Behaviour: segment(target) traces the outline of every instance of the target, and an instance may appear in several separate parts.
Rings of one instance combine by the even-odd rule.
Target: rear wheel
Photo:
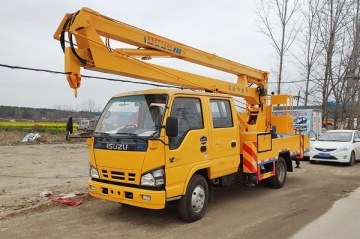
[[[269,178],[268,182],[270,186],[277,189],[283,187],[283,186],[285,183],[287,174],[287,170],[286,163],[283,157],[281,155],[276,163],[275,174],[273,177]]]
[[[193,222],[198,220],[203,217],[208,202],[209,192],[208,188],[208,184],[205,178],[201,175],[195,174],[190,181],[187,188],[185,195],[180,199],[178,207],[178,211],[181,218],[185,221],[189,222]]]
[[[353,166],[355,163],[356,159],[354,151],[352,151],[350,157],[348,164],[349,166]]]

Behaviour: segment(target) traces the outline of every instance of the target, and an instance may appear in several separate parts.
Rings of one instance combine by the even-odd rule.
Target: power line
[[[334,77],[327,79],[322,78],[312,79],[308,80],[311,82],[330,80],[339,80],[344,79],[351,78],[355,80],[360,80],[360,77],[352,77],[348,76],[350,77],[344,77],[340,78],[338,77]],[[302,83],[306,81],[304,80],[299,80],[295,81],[296,80],[292,81],[288,81],[284,82],[282,80],[281,84],[287,84],[298,83]],[[277,84],[280,82],[278,81],[274,82],[268,82],[268,84]]]
[[[91,76],[87,75],[82,75],[83,78],[89,78],[98,79],[117,82],[129,83],[147,85],[158,87],[162,87],[173,88],[183,89],[183,87],[179,87],[166,85],[152,83],[146,82],[142,82],[126,80],[117,79],[104,77]],[[32,71],[43,72],[54,74],[59,74],[66,75],[66,73],[57,71],[41,69],[37,68],[33,68],[18,66],[9,65],[5,64],[0,64],[0,67],[3,67],[12,69],[16,69]],[[291,81],[281,82],[281,84],[286,84],[301,83],[305,81],[303,80],[300,80],[296,81]],[[333,77],[332,79],[338,80],[342,79],[351,78],[356,80],[360,80],[360,77],[351,77],[335,78]],[[316,79],[312,79],[310,80],[311,82],[318,81],[325,81],[327,79],[320,78]],[[277,84],[280,82],[276,81],[278,82],[268,82],[268,84]]]
[[[146,82],[140,82],[136,81],[124,80],[111,78],[92,76],[86,75],[82,75],[83,78],[89,78],[105,80],[110,81],[126,83],[140,84],[144,85],[148,85],[157,87],[161,87],[174,88],[183,89],[180,87],[173,86],[158,84]],[[0,64],[0,67],[8,68],[13,69],[24,70],[40,72],[44,72],[53,74],[57,74],[66,75],[66,73],[57,71],[41,69],[37,68],[31,68],[19,66],[8,65],[4,64]]]

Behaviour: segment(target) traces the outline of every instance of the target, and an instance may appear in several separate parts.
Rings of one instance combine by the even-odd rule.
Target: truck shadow
[[[104,218],[104,220],[115,221],[119,222],[124,221],[130,222],[136,225],[140,225],[151,228],[151,230],[159,229],[186,224],[188,224],[179,217],[177,209],[177,202],[167,203],[165,209],[159,210],[154,210],[141,208],[109,202],[106,201],[100,215],[97,215]],[[271,194],[275,194],[279,191],[268,186],[266,182],[261,182],[255,186],[247,186],[243,184],[239,184],[233,185],[227,188],[214,188],[213,196],[214,200],[209,202],[207,206],[207,210],[204,217],[200,220],[191,224],[203,223],[215,217],[221,217],[221,211],[225,209],[236,208],[240,205],[245,206],[257,199],[266,198]],[[290,187],[295,183],[294,180],[289,180]],[[284,188],[279,190],[286,190],[286,186]]]

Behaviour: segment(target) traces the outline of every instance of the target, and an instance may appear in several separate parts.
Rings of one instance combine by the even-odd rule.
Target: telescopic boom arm
[[[80,67],[91,70],[108,73],[177,86],[195,90],[203,90],[228,94],[245,98],[249,104],[260,104],[260,96],[266,96],[268,72],[255,69],[185,45],[110,18],[88,8],[83,8],[74,14],[66,14],[53,37],[60,41],[65,54],[65,70],[70,87],[76,89],[80,87],[81,80]],[[149,63],[141,60],[153,58],[151,57],[167,57],[176,58],[232,74],[237,76],[237,83],[233,83]],[[109,44],[110,40],[125,43],[135,48],[122,48],[112,49]],[[67,32],[68,40],[64,40]],[[65,47],[65,42],[68,42],[69,46]],[[253,84],[257,87],[248,87]]]

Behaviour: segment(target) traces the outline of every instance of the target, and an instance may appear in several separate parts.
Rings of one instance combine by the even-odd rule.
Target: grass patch
[[[28,133],[42,133],[46,132],[52,134],[56,134],[65,133],[66,131],[66,123],[60,122],[0,122],[0,131],[18,131]],[[76,125],[74,123],[74,130],[76,129]]]

